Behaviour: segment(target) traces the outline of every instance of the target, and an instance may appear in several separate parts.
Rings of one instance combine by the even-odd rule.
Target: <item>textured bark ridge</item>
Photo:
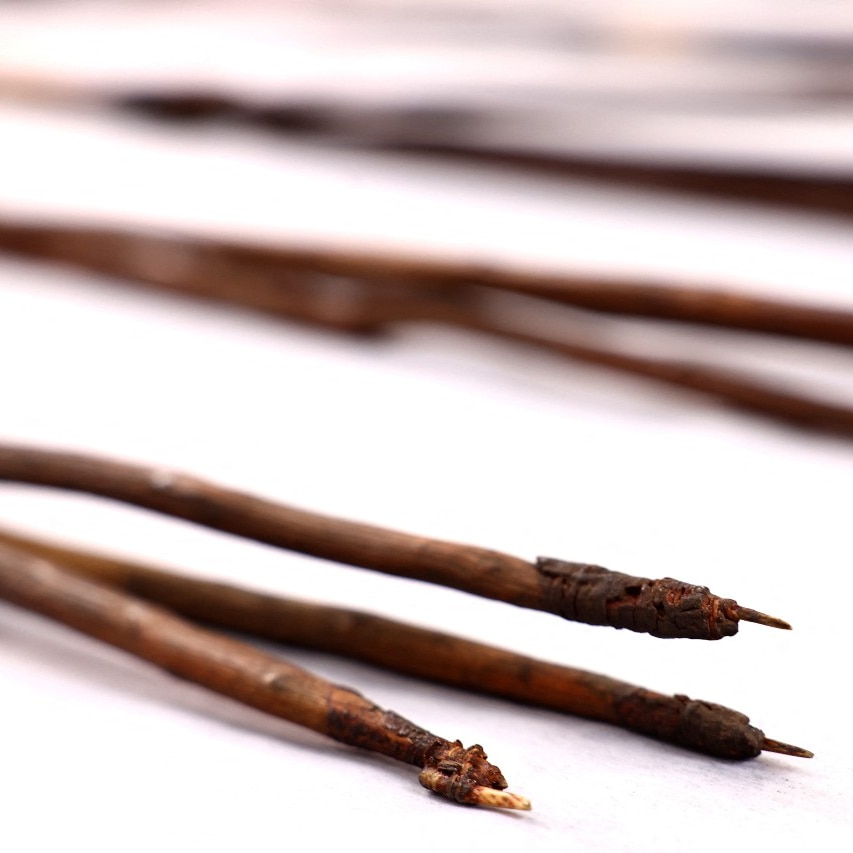
[[[411,765],[423,767],[427,755],[437,746],[449,742],[444,739],[415,724],[394,712],[375,705],[367,711],[361,701],[356,705],[352,704],[344,691],[337,691],[329,697],[328,725],[327,734],[335,739],[353,746],[379,752]]]
[[[489,790],[503,791],[508,785],[499,768],[489,763],[486,754],[480,745],[476,744],[466,749],[459,740],[452,743],[445,742],[434,747],[426,757],[424,767],[419,777],[420,784],[433,791],[457,802],[471,805],[481,803]]]
[[[363,706],[350,706],[347,695],[353,691],[339,691],[330,697],[327,734],[336,739],[354,746],[378,752],[422,768],[419,780],[421,785],[447,798],[463,804],[500,805],[516,808],[530,808],[525,798],[504,792],[507,787],[506,780],[498,767],[490,763],[482,747],[476,744],[466,749],[459,740],[451,742],[420,727],[394,712],[375,706],[366,713]],[[508,798],[518,802],[509,806]]]
[[[707,587],[693,585],[670,578],[651,580],[611,571],[599,566],[539,557],[536,566],[541,578],[543,596],[548,610],[568,619],[596,625],[605,625],[647,633],[660,638],[682,637],[711,640],[733,635],[738,631],[738,614],[736,602],[713,595]]]
[[[742,760],[758,756],[766,739],[762,731],[750,725],[746,715],[718,704],[692,699],[684,695],[664,696],[642,689],[636,689],[616,703],[615,710],[619,723],[629,729],[714,756]]]

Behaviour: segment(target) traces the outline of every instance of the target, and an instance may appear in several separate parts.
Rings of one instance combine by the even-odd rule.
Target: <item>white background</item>
[[[715,643],[668,641],[581,625],[448,591],[280,552],[96,500],[6,485],[0,487],[0,523],[256,587],[368,609],[668,691],[716,701],[746,712],[769,736],[815,750],[811,762],[768,754],[744,765],[716,761],[598,724],[428,685],[316,654],[286,650],[288,656],[449,738],[481,743],[535,810],[525,815],[456,807],[419,788],[416,770],[349,749],[197,689],[31,615],[0,604],[0,850],[210,850],[360,847],[564,850],[850,849],[853,754],[848,730],[850,507],[853,444],[774,427],[695,398],[454,332],[414,328],[378,344],[328,335],[244,313],[133,290],[122,283],[3,256],[0,269],[0,438],[84,450],[176,467],[295,505],[423,534],[484,545],[530,558],[541,554],[594,562],[639,575],[678,577],[791,621],[792,633],[745,624],[738,636]],[[168,130],[99,113],[6,105],[0,109],[0,198],[3,214],[167,226],[192,232],[424,251],[556,269],[596,269],[705,282],[853,306],[853,227],[843,220],[668,198],[401,158],[301,146],[232,130]],[[690,332],[666,345],[676,352],[755,365],[798,380],[813,392],[853,399],[853,356],[822,348]]]

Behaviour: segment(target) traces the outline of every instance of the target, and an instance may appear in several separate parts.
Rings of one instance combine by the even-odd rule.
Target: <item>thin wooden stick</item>
[[[558,340],[509,326],[504,322],[491,320],[461,306],[452,315],[448,314],[444,321],[449,324],[487,334],[502,340],[511,341],[588,364],[702,394],[729,408],[799,429],[805,429],[846,439],[853,438],[853,408],[802,395],[770,383],[753,379],[741,373],[693,362],[655,358],[591,344],[582,340]]]
[[[476,127],[491,124],[496,114],[488,110],[415,104],[398,107],[353,105],[332,101],[261,103],[211,89],[130,91],[121,94],[65,85],[60,80],[47,80],[18,75],[2,82],[4,92],[19,100],[39,103],[114,107],[157,119],[183,123],[223,120],[270,132],[289,134],[388,151],[430,155],[573,179],[727,199],[849,216],[853,213],[853,178],[844,168],[828,174],[802,165],[791,168],[776,168],[755,162],[686,162],[666,161],[633,154],[617,157],[580,150],[548,151],[521,141],[494,143]],[[808,96],[839,94],[835,91],[820,93],[810,89]]]
[[[767,738],[745,715],[717,704],[689,699],[684,695],[668,696],[602,675],[541,661],[482,644],[366,613],[268,595],[225,584],[196,579],[139,564],[47,542],[0,528],[0,544],[31,552],[78,573],[159,604],[195,620],[265,638],[361,660],[396,672],[452,686],[597,720],[717,757],[742,760],[757,756],[764,750],[802,757],[813,757],[807,750]]]
[[[0,596],[11,603],[36,612],[150,662],[164,670],[260,710],[303,726],[352,746],[361,747],[422,768],[419,778],[421,785],[460,803],[526,810],[531,806],[527,799],[503,790],[508,786],[499,769],[490,763],[480,745],[464,748],[460,741],[450,742],[373,703],[351,689],[332,684],[292,664],[237,641],[197,627],[152,604],[74,574],[45,559],[2,545],[0,549]]]
[[[572,178],[739,200],[846,215],[853,215],[853,180],[848,173],[829,174],[769,168],[757,163],[680,163],[630,156],[619,158],[598,155],[594,152],[553,151],[543,153],[522,143],[515,145],[491,144],[485,134],[470,134],[470,128],[488,124],[493,117],[488,111],[474,109],[440,110],[407,106],[402,108],[354,109],[333,102],[261,104],[211,90],[155,91],[132,93],[114,100],[116,106],[168,121],[228,120],[266,131],[301,134],[386,150],[437,155]]]
[[[23,254],[71,263],[97,272],[123,276],[181,294],[229,303],[338,331],[377,334],[401,323],[430,321],[474,331],[577,361],[707,395],[725,406],[791,426],[848,438],[853,437],[853,408],[813,398],[735,372],[694,363],[654,358],[602,346],[575,335],[570,341],[546,336],[514,320],[494,317],[481,292],[465,282],[463,273],[455,283],[446,270],[430,285],[425,272],[404,267],[399,281],[387,279],[394,260],[379,262],[371,280],[345,277],[343,269],[362,270],[362,264],[317,255],[318,272],[312,265],[314,256],[282,253],[281,263],[296,265],[283,269],[266,256],[266,250],[113,232],[0,224],[0,245]],[[824,309],[802,308],[802,323],[798,325],[799,307],[777,304],[775,332],[808,335],[817,328],[847,334],[842,317],[835,311],[837,323],[824,326]],[[743,314],[734,314],[748,326],[764,306],[758,301]],[[611,289],[581,284],[579,297]],[[638,301],[640,314],[656,299],[648,292]],[[610,307],[632,304],[632,297],[622,290],[623,302]],[[729,303],[710,300],[715,311]],[[500,276],[490,282],[497,287],[507,284]]]
[[[848,170],[840,169],[831,173],[768,167],[752,162],[739,164],[664,161],[635,155],[622,158],[600,157],[594,152],[549,153],[508,146],[471,145],[463,143],[414,143],[404,142],[384,146],[389,149],[440,156],[477,164],[492,164],[526,172],[618,186],[625,186],[658,192],[704,196],[714,200],[728,200],[835,215],[846,219],[853,215],[853,178]]]
[[[93,270],[200,293],[225,288],[225,279],[242,271],[252,286],[265,271],[267,285],[273,289],[273,276],[302,273],[345,279],[450,288],[474,285],[523,294],[600,312],[673,321],[816,341],[853,347],[853,311],[755,296],[729,289],[706,289],[601,276],[554,274],[474,263],[441,261],[423,257],[290,246],[269,247],[225,241],[207,241],[88,227],[36,224],[0,219],[0,249],[25,255],[75,264]],[[238,301],[241,284],[231,284],[227,299]],[[226,273],[216,273],[225,264]]]
[[[734,600],[718,598],[706,588],[667,578],[652,580],[613,572],[597,566],[541,558],[534,564],[507,554],[481,548],[412,535],[305,511],[233,490],[169,469],[130,464],[93,456],[0,443],[0,480],[85,492],[145,508],[247,538],[326,559],[459,589],[473,594],[555,614],[571,620],[639,631],[665,638],[678,637],[712,640],[735,634],[741,619],[777,628],[791,628],[786,622],[738,605]]]

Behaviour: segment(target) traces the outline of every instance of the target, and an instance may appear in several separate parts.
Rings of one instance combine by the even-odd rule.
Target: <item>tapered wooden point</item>
[[[814,753],[808,750],[789,744],[764,737],[760,745],[762,750],[776,753],[805,758],[814,758]]]
[[[737,615],[739,619],[767,626],[785,630],[791,630],[792,626],[787,622],[781,619],[760,612],[749,608],[743,607],[738,605],[736,609]]]
[[[516,810],[531,810],[531,805],[530,800],[522,796],[505,791],[480,786],[475,789],[474,794],[474,804]]]

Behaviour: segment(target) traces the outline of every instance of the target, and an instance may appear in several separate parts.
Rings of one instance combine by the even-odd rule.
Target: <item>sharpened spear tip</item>
[[[784,620],[760,612],[755,610],[738,605],[736,608],[737,615],[739,619],[771,627],[787,630],[791,630],[792,626]]]
[[[761,749],[767,751],[798,757],[807,758],[811,758],[815,756],[811,751],[795,746],[764,737],[761,743]]]
[[[474,791],[475,804],[517,810],[531,810],[531,801],[524,797],[509,792],[486,787],[482,786],[478,786]]]

